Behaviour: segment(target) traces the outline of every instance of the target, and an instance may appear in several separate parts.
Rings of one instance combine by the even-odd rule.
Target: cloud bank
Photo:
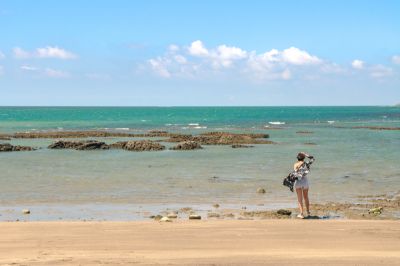
[[[26,51],[19,47],[14,47],[13,49],[14,57],[18,59],[39,58],[52,58],[65,60],[74,59],[78,56],[73,53],[63,49],[56,46],[52,47],[53,46],[47,46],[42,48],[38,48],[35,50],[30,52]]]
[[[241,77],[256,82],[272,80],[285,80],[300,79],[309,80],[321,78],[328,75],[361,75],[365,74],[370,77],[380,79],[393,75],[393,69],[383,65],[367,65],[363,60],[357,59],[353,60],[350,65],[341,65],[321,58],[303,49],[293,46],[282,50],[276,49],[272,49],[264,52],[250,51],[234,46],[223,44],[210,48],[205,45],[201,40],[196,40],[186,46],[179,46],[175,44],[169,45],[164,54],[147,60],[145,67],[159,77],[168,79],[175,78],[202,78],[219,75],[226,75],[232,77]],[[394,64],[400,63],[400,56],[393,56],[392,61]]]

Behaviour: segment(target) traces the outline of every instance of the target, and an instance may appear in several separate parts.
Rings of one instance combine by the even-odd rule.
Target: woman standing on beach
[[[297,161],[294,165],[294,172],[297,178],[295,185],[300,213],[296,216],[299,218],[304,219],[303,197],[305,202],[307,214],[308,217],[310,215],[309,206],[309,199],[308,195],[309,187],[307,176],[310,170],[310,166],[314,161],[314,157],[307,154],[303,152],[299,152],[297,156]],[[307,158],[309,159],[306,162],[305,159]]]

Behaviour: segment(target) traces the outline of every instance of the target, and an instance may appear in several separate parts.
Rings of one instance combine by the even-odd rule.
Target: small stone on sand
[[[287,215],[287,216],[291,215],[292,212],[290,210],[280,209],[277,211],[277,214],[282,215]]]
[[[266,193],[266,190],[265,189],[260,187],[260,188],[257,189],[257,193],[263,193],[261,194]]]
[[[201,216],[200,215],[192,214],[190,216],[189,214],[189,219],[192,220],[200,220],[201,218]]]
[[[169,218],[167,217],[163,217],[158,221],[163,222],[171,222],[173,221]]]

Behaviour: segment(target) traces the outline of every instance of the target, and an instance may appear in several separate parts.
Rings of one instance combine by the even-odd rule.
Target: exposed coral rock
[[[202,146],[198,143],[194,141],[184,141],[186,142],[182,142],[171,148],[171,150],[187,150],[202,149]]]
[[[156,142],[148,140],[140,140],[138,141],[134,141],[118,142],[110,145],[111,148],[119,148],[131,151],[157,151],[164,150],[165,148],[166,147]]]
[[[8,143],[0,143],[0,152],[4,152],[19,151],[30,151],[35,150],[34,148],[27,146],[20,146],[18,145],[14,146]]]
[[[298,131],[295,133],[300,134],[312,134],[315,132],[309,131]]]
[[[109,145],[108,145],[103,142],[95,141],[96,140],[76,141],[68,141],[60,140],[55,142],[48,146],[49,149],[67,149],[86,150],[105,149],[109,149]]]
[[[2,137],[25,138],[76,138],[99,137],[166,137],[176,135],[176,134],[165,132],[167,131],[157,131],[153,130],[148,132],[149,133],[136,134],[124,132],[97,131],[57,131],[35,132],[19,132],[12,135],[1,135]]]
[[[289,210],[281,209],[280,208],[277,212],[277,214],[281,215],[285,215],[289,216],[293,213]]]
[[[196,136],[188,135],[178,135],[170,136],[170,138],[163,141],[170,142],[178,142],[193,141],[197,142],[202,145],[222,145],[245,144],[273,144],[274,142],[266,140],[259,138],[267,138],[270,136],[267,134],[239,134],[223,132],[210,132],[208,133],[204,133],[200,135],[194,135]]]
[[[249,145],[235,144],[234,144],[230,147],[235,148],[251,148],[255,146]]]

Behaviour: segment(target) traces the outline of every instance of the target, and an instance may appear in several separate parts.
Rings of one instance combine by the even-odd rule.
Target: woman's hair
[[[299,161],[303,161],[305,158],[306,157],[305,154],[300,152],[299,154],[298,152],[297,159]]]

